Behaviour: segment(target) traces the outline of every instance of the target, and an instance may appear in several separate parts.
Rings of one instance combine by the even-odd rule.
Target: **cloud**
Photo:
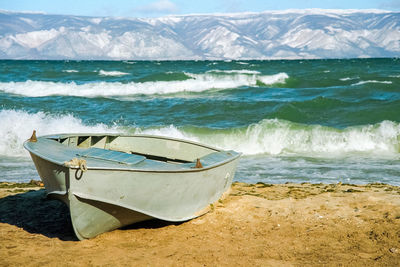
[[[243,4],[241,1],[235,0],[222,0],[219,8],[222,10],[224,10],[226,12],[233,13],[238,12],[242,12],[246,10],[243,8]]]
[[[148,14],[167,14],[176,13],[180,10],[179,9],[176,4],[168,0],[160,0],[156,1],[146,5],[140,6],[134,9],[134,11],[143,13]]]
[[[400,0],[393,0],[391,1],[387,1],[381,4],[380,7],[381,8],[387,9],[391,9],[395,10],[400,9]]]

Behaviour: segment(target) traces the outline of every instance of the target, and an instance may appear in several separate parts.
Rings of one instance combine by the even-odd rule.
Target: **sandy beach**
[[[77,241],[72,230],[67,207],[59,201],[46,199],[44,189],[38,183],[24,184],[0,183],[0,266],[207,266],[390,266],[400,266],[400,187],[382,184],[371,184],[362,186],[339,184],[285,184],[279,185],[234,183],[228,197],[212,206],[211,211],[203,216],[187,222],[176,224],[155,220],[141,223],[103,234],[91,240]]]

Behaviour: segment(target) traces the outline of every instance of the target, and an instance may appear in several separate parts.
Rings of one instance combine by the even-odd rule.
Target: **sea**
[[[28,154],[23,147],[23,143],[35,129],[38,135],[58,133],[103,133],[148,134],[187,139],[224,149],[238,151],[242,154],[234,180],[249,183],[259,182],[276,184],[289,182],[302,183],[349,183],[353,184],[384,183],[400,186],[400,59],[396,58],[378,59],[299,60],[225,61],[92,61],[0,60],[0,181],[21,182],[40,179]]]

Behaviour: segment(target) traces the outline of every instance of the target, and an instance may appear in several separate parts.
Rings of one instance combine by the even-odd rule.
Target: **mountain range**
[[[39,13],[0,11],[0,59],[33,59],[114,60],[171,60],[196,59],[200,60],[259,59],[298,59],[331,58],[390,57],[400,57],[400,13],[380,10],[327,10],[312,9],[304,10],[269,11],[257,13],[178,15],[154,18],[91,17],[67,15],[55,15]]]

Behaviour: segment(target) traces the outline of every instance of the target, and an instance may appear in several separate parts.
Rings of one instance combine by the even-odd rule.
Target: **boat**
[[[166,137],[147,135],[95,134],[60,134],[37,137],[35,130],[31,138],[24,142],[24,146],[29,152],[40,177],[43,182],[48,196],[62,201],[68,205],[74,232],[79,240],[89,239],[101,234],[124,226],[154,218],[171,222],[183,222],[205,214],[215,202],[226,195],[230,188],[241,153],[218,149],[210,146],[190,141]]]

